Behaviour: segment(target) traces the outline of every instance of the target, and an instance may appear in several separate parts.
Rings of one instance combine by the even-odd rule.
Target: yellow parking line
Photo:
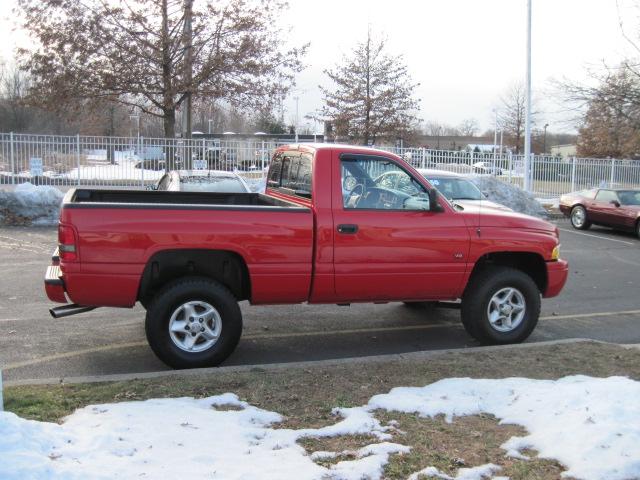
[[[462,327],[460,322],[447,322],[438,324],[402,326],[398,327],[376,327],[357,329],[280,333],[260,333],[243,335],[242,340],[261,339],[271,339],[305,337],[339,335],[362,333],[379,333],[399,331],[415,331],[446,327]],[[89,354],[125,348],[141,347],[148,346],[146,341],[112,344],[56,354],[6,365],[3,370],[10,370],[34,365],[47,362]],[[588,318],[640,314],[640,310],[627,310],[625,311],[616,311],[567,315],[563,315],[540,317],[540,321]]]

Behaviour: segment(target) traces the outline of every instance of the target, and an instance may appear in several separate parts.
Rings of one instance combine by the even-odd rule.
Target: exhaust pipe
[[[97,307],[89,306],[83,306],[76,304],[70,304],[66,305],[52,308],[49,311],[52,317],[57,319],[60,318],[78,314],[88,312],[95,309]]]

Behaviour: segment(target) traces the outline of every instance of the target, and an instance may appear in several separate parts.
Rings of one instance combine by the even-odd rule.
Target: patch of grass
[[[180,376],[121,382],[44,386],[18,386],[5,388],[5,408],[23,417],[46,421],[58,421],[78,408],[89,404],[184,396],[202,397],[231,392],[253,405],[286,415],[282,428],[313,428],[333,424],[336,420],[331,411],[333,407],[364,405],[375,393],[385,393],[395,386],[421,386],[449,377],[501,378],[518,376],[543,379],[556,379],[567,375],[582,374],[600,377],[620,375],[640,380],[640,350],[596,343],[578,343],[523,348],[513,348],[483,352],[453,352],[431,357],[424,361],[410,359],[369,363],[356,362],[331,366],[317,366],[283,369],[256,369],[245,372],[222,372],[206,375]],[[432,465],[452,475],[462,466],[475,466],[490,462],[501,465],[504,469],[499,473],[514,479],[558,479],[563,468],[556,463],[535,459],[526,462],[505,457],[500,445],[511,436],[524,434],[524,430],[516,426],[498,425],[493,417],[485,415],[457,418],[449,425],[441,418],[429,419],[391,412],[377,412],[381,421],[397,420],[405,435],[395,432],[393,441],[411,446],[413,451],[403,456],[392,456],[385,475],[390,479],[404,479],[411,473]],[[303,444],[309,451],[322,450],[339,451],[360,448],[365,438],[340,437],[335,439],[305,439]]]

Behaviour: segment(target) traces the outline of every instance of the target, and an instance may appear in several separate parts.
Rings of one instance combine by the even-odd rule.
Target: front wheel
[[[201,277],[188,277],[172,281],[156,294],[148,308],[145,323],[146,336],[153,351],[168,366],[179,369],[217,366],[231,354],[239,341],[242,330],[242,315],[236,299],[226,287],[210,279]]]
[[[579,205],[574,207],[571,211],[570,218],[572,226],[576,229],[581,230],[585,230],[590,228],[591,224],[587,218],[587,214],[586,210],[583,206]]]
[[[534,281],[522,271],[506,267],[493,267],[473,276],[463,297],[461,311],[463,325],[469,334],[484,344],[505,344],[522,342],[529,336],[534,329],[538,321],[540,310],[540,293]]]

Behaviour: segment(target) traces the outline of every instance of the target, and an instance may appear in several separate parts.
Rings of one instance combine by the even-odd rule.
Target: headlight
[[[551,260],[558,260],[560,256],[560,246],[558,243],[553,249],[551,255]]]

